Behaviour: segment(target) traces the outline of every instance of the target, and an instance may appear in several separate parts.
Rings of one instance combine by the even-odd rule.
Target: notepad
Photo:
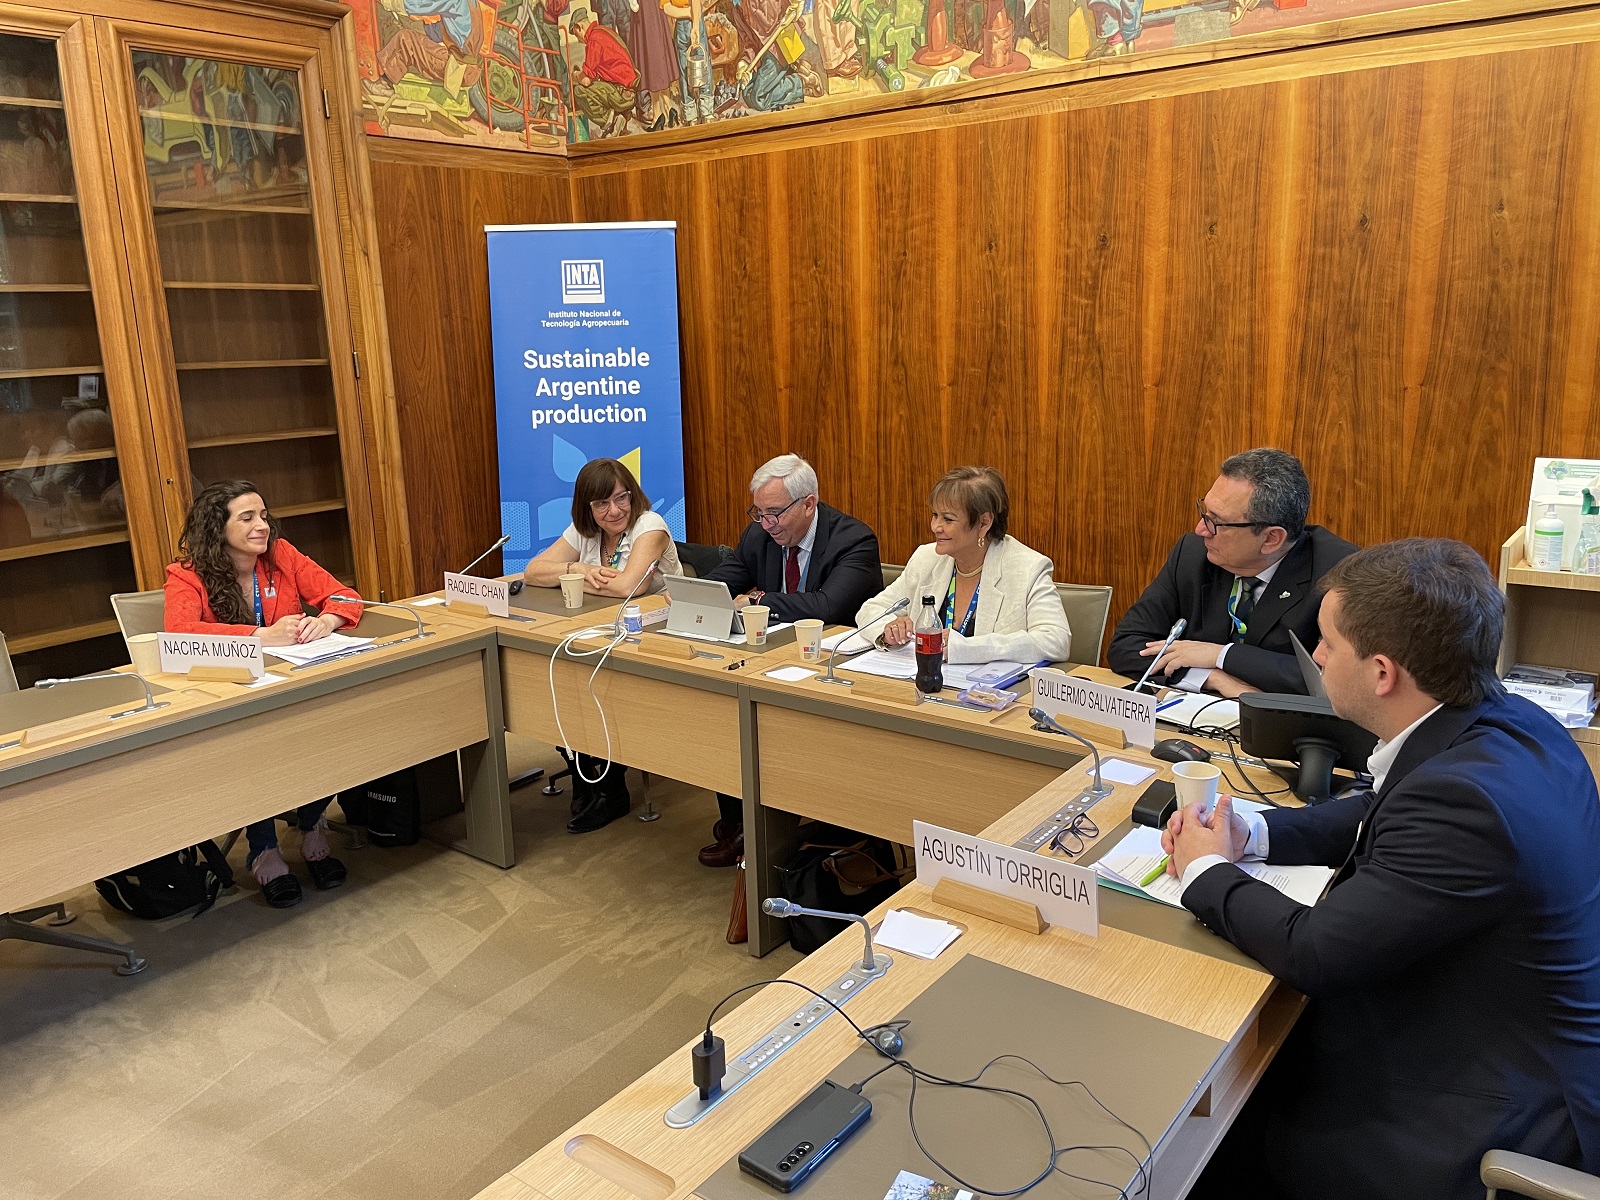
[[[880,946],[903,951],[923,959],[934,959],[961,936],[962,930],[959,926],[943,920],[923,916],[904,910],[892,910],[884,917],[875,939]]]
[[[1180,879],[1163,871],[1148,883],[1142,883],[1162,862],[1161,831],[1147,826],[1134,826],[1120,842],[1093,864],[1095,871],[1107,882],[1118,888],[1175,907],[1182,907]],[[1235,865],[1252,877],[1269,884],[1300,904],[1312,906],[1320,899],[1334,873],[1332,868],[1317,866],[1284,866],[1255,861],[1242,861]],[[1236,806],[1243,810],[1245,802],[1236,802]]]
[[[292,663],[298,666],[303,666],[318,662],[369,646],[374,639],[353,637],[335,632],[313,642],[288,646],[274,646],[265,648],[267,654]]]
[[[1237,701],[1202,693],[1182,693],[1170,694],[1156,705],[1156,720],[1191,732],[1197,728],[1233,729],[1239,725],[1239,706]]]
[[[789,666],[778,668],[765,672],[766,677],[786,682],[798,682],[811,677],[817,673],[814,669],[806,667]]]
[[[1156,768],[1145,767],[1116,758],[1104,758],[1101,763],[1101,771],[1103,779],[1114,783],[1137,785],[1156,773]],[[1085,774],[1093,776],[1095,768],[1092,756],[1085,769]]]

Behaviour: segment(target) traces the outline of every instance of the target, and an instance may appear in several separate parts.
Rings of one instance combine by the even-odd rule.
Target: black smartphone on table
[[[847,1088],[825,1080],[744,1150],[738,1157],[740,1169],[783,1193],[792,1192],[834,1150],[862,1126],[871,1115],[871,1101]]]

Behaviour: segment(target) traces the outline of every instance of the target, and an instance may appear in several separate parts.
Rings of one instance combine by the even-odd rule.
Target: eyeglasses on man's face
[[[774,511],[763,511],[753,506],[747,510],[747,516],[750,520],[758,523],[765,527],[776,526],[784,515],[797,504],[809,497],[801,496],[791,501],[781,509]]]
[[[631,510],[631,494],[627,491],[621,491],[603,500],[590,502],[591,511],[597,516],[608,511],[625,512]]]
[[[1215,537],[1219,529],[1230,528],[1246,528],[1261,532],[1268,527],[1259,523],[1249,522],[1231,522],[1219,520],[1207,510],[1204,499],[1195,500],[1200,520],[1208,536]]]

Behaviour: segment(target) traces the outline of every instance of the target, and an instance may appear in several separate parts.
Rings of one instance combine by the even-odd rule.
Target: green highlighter
[[[1158,863],[1140,882],[1141,887],[1147,887],[1164,873],[1170,861],[1170,855],[1165,855]]]

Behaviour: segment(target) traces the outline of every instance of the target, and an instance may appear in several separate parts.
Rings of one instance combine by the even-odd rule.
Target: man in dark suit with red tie
[[[803,458],[789,453],[766,462],[751,479],[751,522],[731,555],[706,577],[727,583],[738,609],[748,604],[767,606],[773,623],[812,618],[831,624],[852,626],[860,606],[883,589],[880,549],[874,532],[862,522],[818,500],[816,472]],[[707,866],[720,867],[735,865],[743,855],[743,806],[740,798],[719,794],[721,817],[713,829],[714,842],[700,850],[700,861]]]
[[[1289,634],[1294,633],[1309,650],[1316,646],[1317,581],[1333,564],[1357,548],[1323,528],[1307,524],[1311,487],[1299,460],[1279,449],[1259,448],[1229,457],[1198,508],[1196,528],[1181,538],[1159,574],[1117,625],[1106,658],[1113,671],[1139,679],[1154,660],[1154,683],[1234,697],[1246,690],[1304,693],[1305,688]],[[1162,652],[1163,643],[1179,617],[1188,623],[1182,638]]]
[[[1373,787],[1312,807],[1240,815],[1223,796],[1210,814],[1191,806],[1173,816],[1164,837],[1186,909],[1311,1001],[1260,1086],[1193,1191],[1190,1200],[1479,1200],[1479,1159],[1492,1148],[1600,1173],[1600,803],[1593,775],[1569,732],[1532,702],[1505,692],[1496,675],[1505,603],[1484,561],[1466,545],[1443,539],[1410,539],[1371,547],[1343,560],[1325,577],[1317,658],[1334,712],[1380,738],[1369,759]],[[1337,870],[1329,893],[1309,908],[1232,865],[1246,856],[1274,864],[1318,864]]]

